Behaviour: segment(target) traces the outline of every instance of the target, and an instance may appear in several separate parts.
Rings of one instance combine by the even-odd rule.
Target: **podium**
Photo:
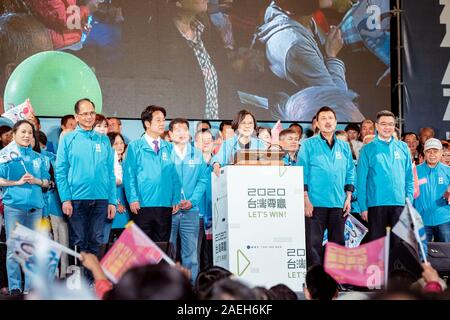
[[[229,270],[251,286],[260,286],[269,287],[281,283],[285,284],[295,291],[302,291],[302,286],[305,280],[306,270],[306,253],[303,184],[303,167],[233,165],[222,168],[220,178],[212,172],[213,244],[213,253],[214,265],[220,266]]]

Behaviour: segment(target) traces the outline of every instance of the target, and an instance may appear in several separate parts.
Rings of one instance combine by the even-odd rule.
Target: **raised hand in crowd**
[[[97,257],[93,254],[85,252],[81,252],[81,256],[80,260],[85,268],[89,269],[92,273],[94,278],[96,281],[101,280],[107,280],[107,278],[102,269],[99,261]]]

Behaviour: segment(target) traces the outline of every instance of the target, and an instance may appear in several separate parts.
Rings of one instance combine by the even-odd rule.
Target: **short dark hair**
[[[287,286],[283,284],[280,284],[273,286],[269,289],[275,296],[274,300],[298,300],[298,298],[295,292]]]
[[[6,125],[2,125],[1,127],[0,125],[0,136],[12,130],[12,128]]]
[[[416,140],[419,141],[419,138],[417,134],[413,132],[404,132],[401,137],[402,140],[405,140],[406,136],[411,135],[415,136]]]
[[[43,144],[44,146],[47,145],[48,140],[47,137],[44,132],[40,131],[38,131],[39,143]]]
[[[208,294],[212,287],[214,283],[221,279],[228,278],[233,274],[228,270],[219,266],[212,266],[200,272],[195,280],[194,290],[199,297],[202,298]]]
[[[198,130],[195,134],[194,136],[194,140],[196,140],[198,136],[199,135],[204,133],[208,133],[212,136],[213,136],[212,132],[208,129],[203,128],[203,129]]]
[[[289,134],[297,134],[297,132],[292,129],[286,129],[282,130],[279,134],[279,139],[280,139],[285,136]]]
[[[288,128],[292,128],[292,127],[296,126],[300,128],[303,134],[303,129],[302,125],[297,122],[294,122],[290,124]]]
[[[153,118],[153,113],[159,111],[163,113],[164,117],[166,117],[166,113],[167,115],[165,108],[159,106],[153,105],[149,105],[151,106],[146,107],[141,114],[141,121],[145,131],[146,129],[145,122],[147,121],[151,123],[151,122]]]
[[[349,123],[345,128],[345,130],[346,132],[350,130],[355,131],[358,133],[360,133],[360,128],[358,124],[354,123]]]
[[[267,130],[270,135],[271,135],[271,129],[268,127],[259,126],[258,128],[257,126],[257,133],[258,137],[259,135],[262,131]]]
[[[253,118],[254,124],[254,129],[256,132],[257,126],[257,124],[255,116],[249,111],[245,109],[241,110],[240,110],[235,117],[232,122],[232,128],[233,130],[237,130],[240,124],[244,119],[247,115],[249,115]]]
[[[173,129],[176,124],[186,124],[186,125],[189,130],[189,121],[187,119],[183,118],[176,118],[172,120],[171,120],[169,124],[169,131],[173,132]]]
[[[66,126],[68,121],[71,119],[75,120],[75,119],[74,115],[69,114],[64,116],[61,119],[61,126]]]
[[[107,117],[107,119],[108,121],[113,119],[118,120],[120,126],[122,124],[120,119],[116,117]]]
[[[390,111],[388,110],[383,110],[377,113],[376,121],[378,122],[381,117],[390,117],[394,118],[395,121],[396,119],[395,115]]]
[[[338,290],[338,284],[324,269],[323,265],[313,265],[308,271],[306,275],[306,286],[308,290],[311,295],[312,299],[317,300],[332,300],[335,296]]]
[[[219,130],[220,132],[223,131],[224,126],[227,125],[232,126],[232,121],[226,120],[224,121],[222,121],[219,126]]]
[[[200,124],[207,124],[209,128],[210,129],[211,129],[211,125],[210,121],[206,120],[202,120],[197,124],[197,128]]]
[[[251,288],[239,281],[229,278],[225,278],[217,281],[213,283],[210,291],[206,296],[206,300],[219,300],[223,299],[224,294],[225,295],[233,297],[236,300],[256,300],[257,297],[255,293]]]
[[[161,263],[156,265],[147,265],[131,268],[124,274],[114,288],[105,295],[105,300],[197,300],[188,279],[182,272],[177,269],[166,264]]]
[[[336,120],[336,112],[330,107],[328,106],[324,106],[322,107],[317,111],[316,115],[316,119],[320,118],[319,117],[320,113],[327,112],[332,112]]]
[[[81,102],[86,101],[91,103],[95,111],[95,105],[93,101],[92,101],[88,98],[83,98],[79,100],[75,103],[74,108],[75,113],[78,114],[79,112],[79,106]]]

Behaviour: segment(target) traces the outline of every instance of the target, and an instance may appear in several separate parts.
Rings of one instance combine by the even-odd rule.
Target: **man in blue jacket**
[[[182,265],[191,271],[191,280],[195,281],[199,270],[198,251],[199,225],[200,227],[199,218],[200,213],[199,206],[203,198],[209,180],[207,174],[208,174],[207,165],[203,158],[202,152],[194,147],[189,142],[189,124],[186,119],[178,118],[171,121],[169,125],[169,133],[173,146],[172,159],[175,165],[182,186],[181,193],[180,211],[174,214],[172,218],[172,224],[171,241],[176,248],[177,236],[180,236],[181,242],[181,253]]]
[[[163,107],[156,106],[149,106],[140,114],[145,133],[141,138],[133,141],[128,146],[123,167],[124,186],[127,199],[130,205],[130,209],[133,214],[132,219],[154,242],[168,242],[170,238],[172,222],[172,214],[179,210],[181,187],[180,181],[171,157],[172,145],[161,139],[160,135],[164,132],[166,111]]]
[[[411,155],[408,146],[404,142],[396,140],[393,136],[396,122],[394,114],[392,112],[384,110],[377,114],[376,128],[378,134],[372,142],[364,146],[361,150],[357,168],[357,179],[358,201],[363,219],[368,222],[369,227],[368,240],[373,241],[386,235],[386,227],[393,227],[397,222],[406,202],[407,197],[413,202],[414,186]],[[393,246],[396,244],[392,241]]]
[[[426,141],[424,148],[425,158],[425,162],[417,167],[417,172],[420,188],[420,195],[415,201],[415,207],[421,215],[424,223],[427,236],[427,241],[446,242],[450,242],[450,200],[449,196],[450,176],[450,167],[440,162],[443,154],[443,148],[441,142],[437,139],[431,138]]]
[[[279,143],[282,148],[286,153],[284,157],[283,156],[283,161],[286,166],[296,166],[298,159],[298,154],[300,145],[299,144],[299,134],[293,129],[285,129],[280,132],[279,137]]]
[[[306,240],[308,253],[307,257],[309,266],[323,264],[323,248],[322,243],[325,229],[328,229],[328,240],[345,246],[344,233],[346,216],[350,213],[352,193],[354,189],[355,179],[355,169],[349,144],[336,138],[335,133],[337,122],[334,110],[328,107],[322,107],[317,113],[317,119],[320,133],[304,141],[300,149],[298,165],[303,166],[304,182],[304,196],[306,223]]]
[[[96,115],[94,103],[87,99],[81,99],[75,105],[75,117],[78,124],[76,130],[68,133],[62,137],[59,144],[55,169],[55,178],[62,205],[63,213],[69,217],[72,245],[76,246],[82,251],[97,254],[101,243],[103,226],[106,218],[113,219],[116,211],[116,198],[115,177],[113,168],[114,164],[114,154],[107,136],[101,135],[93,130]]]

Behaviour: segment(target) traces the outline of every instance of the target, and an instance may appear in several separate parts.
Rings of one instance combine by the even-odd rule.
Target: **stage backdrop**
[[[86,8],[77,11],[72,7],[52,7],[51,2],[43,0],[29,1],[30,11],[48,30],[55,48],[75,55],[93,69],[100,83],[103,101],[102,112],[109,116],[138,118],[144,107],[150,104],[164,105],[169,111],[168,118],[185,117],[191,119],[230,119],[242,108],[248,108],[261,120],[310,121],[320,106],[329,105],[336,108],[339,122],[358,122],[366,118],[373,118],[380,109],[390,109],[390,27],[389,0],[361,0],[351,8],[351,1],[333,0],[333,7],[313,11],[312,5],[320,1],[286,1],[254,0],[223,1],[215,0],[180,1],[164,0],[103,0],[88,16],[88,24],[85,23]],[[338,55],[339,60],[326,58],[325,42],[331,26],[338,26],[346,43]],[[196,14],[200,25],[202,43],[187,41],[197,35],[187,32],[187,27],[174,22],[188,12]],[[48,105],[34,106],[40,116],[57,116]],[[303,19],[313,12],[314,21]],[[58,35],[62,27],[66,27],[65,36]],[[77,27],[84,32],[77,38]],[[68,21],[62,26],[60,20],[65,17]],[[75,16],[79,13],[82,19],[80,23]]]
[[[431,0],[425,1],[403,0],[403,35],[405,46],[403,61],[403,74],[405,86],[404,94],[405,130],[416,132],[422,127],[433,127],[436,131],[438,137],[442,139],[450,139],[450,33],[450,0]]]

